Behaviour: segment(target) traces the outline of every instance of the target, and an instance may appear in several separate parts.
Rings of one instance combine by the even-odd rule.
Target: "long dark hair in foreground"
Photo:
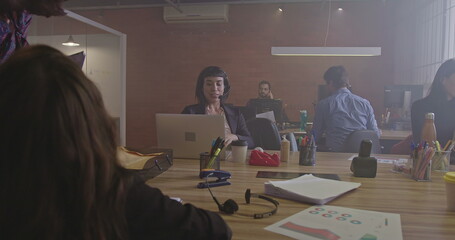
[[[22,48],[0,66],[0,229],[0,239],[127,239],[126,223],[124,217],[126,175],[116,160],[116,147],[114,125],[112,120],[106,111],[100,93],[92,81],[88,79],[76,64],[56,49],[42,45]]]
[[[450,59],[441,64],[441,65],[438,69],[435,75],[434,79],[430,88],[430,91],[427,97],[431,99],[437,103],[441,104],[447,101],[447,93],[443,84],[444,79],[448,78],[455,73],[455,59]]]

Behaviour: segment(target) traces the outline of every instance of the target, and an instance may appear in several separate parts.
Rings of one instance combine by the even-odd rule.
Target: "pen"
[[[317,139],[316,138],[316,133],[314,129],[311,130],[311,135],[314,140],[315,143]]]
[[[224,140],[220,140],[222,141],[217,145],[219,145],[216,149],[212,156],[211,157],[211,158],[208,164],[207,163],[207,168],[212,168],[213,164],[215,160],[218,156],[224,146]]]
[[[451,140],[448,140],[448,141],[445,146],[443,150],[444,151],[446,151],[451,142]]]
[[[435,145],[437,149],[437,151],[441,151],[441,147],[439,141],[436,140],[435,143]]]
[[[304,147],[307,145],[309,138],[308,140],[308,136],[306,136],[302,139],[301,146],[305,146]]]
[[[213,156],[214,152],[219,146],[220,143],[222,139],[219,137],[217,137],[217,138],[213,144],[212,145],[210,153],[210,156]]]
[[[210,160],[208,164],[207,163],[207,168],[212,168],[212,166],[214,162],[214,161],[218,155],[221,150],[222,149],[218,148],[213,155]]]

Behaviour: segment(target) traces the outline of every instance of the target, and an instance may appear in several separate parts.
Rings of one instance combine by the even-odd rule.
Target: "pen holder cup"
[[[315,158],[317,146],[303,146],[300,148],[299,157],[299,165],[310,166],[314,166],[315,164],[316,159]]]
[[[431,162],[431,169],[436,171],[447,172],[449,171],[450,167],[450,163],[451,151],[435,151],[434,155]]]
[[[219,155],[214,159],[212,160],[210,155],[208,152],[202,152],[204,153],[200,153],[200,171],[202,171],[204,169],[209,169],[220,170],[220,155]],[[211,159],[212,161],[211,163]]]
[[[411,171],[411,178],[417,181],[431,181],[431,160],[426,163],[422,159],[418,159],[414,158],[413,159],[412,165],[413,164]]]

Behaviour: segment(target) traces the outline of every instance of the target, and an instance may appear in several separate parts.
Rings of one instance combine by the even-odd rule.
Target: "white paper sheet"
[[[259,113],[261,114],[256,114],[256,118],[264,118],[268,119],[273,122],[275,123],[276,121],[275,116],[273,111],[267,111],[269,112]]]

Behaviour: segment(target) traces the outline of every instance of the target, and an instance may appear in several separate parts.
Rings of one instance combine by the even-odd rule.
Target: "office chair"
[[[239,109],[243,116],[245,120],[246,121],[256,118],[256,109],[251,107],[245,106],[237,106],[238,110]]]
[[[297,141],[293,132],[290,132],[286,134],[286,139],[290,141],[290,151],[293,152],[298,152],[299,150],[297,145]]]
[[[247,121],[246,124],[255,144],[255,147],[260,147],[266,150],[280,150],[281,143],[280,136],[278,129],[275,123],[274,123],[268,119],[262,118],[255,118]]]
[[[372,130],[358,130],[353,132],[348,136],[348,137],[345,142],[344,151],[342,152],[354,153],[358,153],[360,148],[360,144],[362,140],[367,139],[371,140],[372,142],[372,146],[371,153],[374,154],[380,154],[381,152],[381,148],[379,138],[376,132]]]

